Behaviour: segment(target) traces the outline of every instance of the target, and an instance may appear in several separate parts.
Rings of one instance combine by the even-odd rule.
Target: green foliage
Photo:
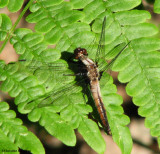
[[[1,0],[0,5],[1,8],[6,7],[4,6],[8,6],[7,5],[9,1],[10,0]]]
[[[15,30],[16,23],[13,27],[9,17],[3,14],[0,15],[0,41],[6,40],[7,34],[11,35],[10,43],[12,44],[16,52],[20,55],[20,59],[27,59],[27,61],[23,61],[6,65],[0,60],[0,80],[2,81],[1,90],[8,92],[10,96],[15,97],[15,103],[18,107],[19,113],[28,114],[29,121],[37,122],[46,129],[49,133],[57,138],[67,145],[72,146],[76,145],[76,139],[74,129],[77,129],[91,147],[98,153],[104,153],[105,149],[105,143],[95,122],[89,119],[87,115],[92,112],[92,108],[84,102],[80,87],[75,84],[75,76],[62,76],[62,73],[69,74],[73,74],[65,60],[60,59],[61,55],[66,51],[72,53],[76,47],[84,47],[88,49],[89,57],[94,58],[97,48],[98,41],[93,41],[95,37],[99,39],[104,16],[106,16],[105,38],[106,60],[114,58],[120,50],[123,45],[131,41],[128,48],[123,51],[113,65],[112,70],[120,72],[118,77],[121,82],[128,83],[126,90],[129,95],[133,97],[133,100],[136,105],[140,106],[139,111],[140,115],[146,117],[146,126],[151,129],[151,135],[159,137],[159,116],[158,112],[159,106],[159,59],[160,55],[156,50],[160,50],[160,40],[152,37],[159,31],[156,26],[149,23],[145,23],[146,20],[151,18],[150,14],[146,11],[132,10],[142,2],[139,0],[112,0],[108,1],[96,0],[71,0],[69,3],[62,0],[37,0],[35,3],[29,4],[31,13],[27,16],[26,21],[30,23],[35,23],[35,33],[28,29],[20,28]],[[127,126],[130,122],[128,117],[123,114],[122,102],[122,98],[116,94],[117,90],[113,83],[113,79],[110,77],[108,82],[108,74],[104,73],[100,81],[104,104],[107,110],[107,115],[114,140],[120,148],[123,154],[131,153],[132,145],[131,135]],[[15,1],[1,1],[0,5],[4,7],[8,4],[8,8],[13,12],[17,10],[21,7],[21,1],[16,2],[18,4],[15,8]],[[31,145],[20,145],[18,147],[26,149],[36,153]],[[52,68],[60,63],[64,70],[57,70],[56,74]],[[56,44],[56,48],[49,48],[48,45]],[[28,142],[28,139],[23,138],[21,142]],[[40,146],[37,140],[34,139],[37,145]],[[45,107],[45,104],[50,104],[50,106]],[[36,145],[36,150],[41,150],[41,148],[38,149]],[[119,48],[114,48],[120,44]]]
[[[114,63],[113,70],[117,71],[121,71],[120,72],[118,77],[120,81],[124,83],[129,82],[126,88],[127,93],[131,96],[133,97],[133,102],[138,106],[140,106],[138,110],[139,115],[146,117],[145,123],[146,127],[150,128],[151,130],[151,135],[154,136],[158,136],[159,138],[159,132],[158,134],[157,127],[159,130],[159,122],[155,122],[159,113],[158,108],[159,110],[159,91],[159,80],[160,82],[158,75],[160,65],[159,60],[159,56],[160,56],[158,51],[154,51],[160,49],[160,41],[159,39],[151,38],[143,38],[143,33],[142,35],[142,39],[139,35],[139,38],[134,39],[129,46],[129,50],[127,50],[121,54],[118,60]],[[151,32],[155,34],[157,31],[156,29]],[[153,34],[149,34],[145,33],[148,35],[152,35]]]
[[[107,9],[109,9],[113,12],[115,12],[129,10],[137,6],[141,3],[141,0],[130,0],[129,2],[126,0],[122,0],[116,1],[118,0],[113,0],[111,1],[106,1],[106,5]]]
[[[14,111],[10,110],[8,104],[5,102],[0,102],[0,130],[1,134],[0,139],[0,149],[1,151],[6,150],[10,151],[10,153],[13,152],[14,149],[15,153],[18,153],[18,148],[22,148],[21,149],[30,151],[33,153],[45,153],[44,150],[44,149],[40,141],[39,140],[34,134],[27,130],[27,128],[22,125],[22,121],[20,119],[16,118],[16,114]]]
[[[0,41],[6,40],[5,39],[7,35],[7,34],[12,27],[12,23],[10,19],[7,15],[3,14],[0,14]]]
[[[84,138],[88,144],[92,147],[94,147],[94,150],[99,152],[100,153],[104,153],[105,151],[105,143],[99,131],[97,126],[94,122],[89,119],[82,119],[82,120],[78,129],[78,130],[80,133]]]
[[[21,8],[23,4],[24,0],[1,0],[0,3],[0,8],[6,7],[7,5],[8,10],[11,12],[16,12],[21,9]]]
[[[154,7],[154,12],[160,14],[160,1],[159,0],[155,0]]]
[[[106,83],[108,84],[105,84],[107,76],[109,74],[103,73],[102,79],[101,80],[101,89],[104,102],[105,108],[106,106],[107,115],[109,122],[113,135],[113,140],[118,144],[121,149],[122,153],[130,153],[132,145],[132,141],[130,137],[130,133],[128,128],[125,126],[128,125],[130,121],[128,117],[125,115],[123,115],[123,110],[121,106],[122,102],[123,102],[121,97],[119,95],[115,94],[117,91],[116,87],[114,86],[113,85],[113,80],[111,77],[110,80]],[[102,87],[103,84],[104,85],[104,84],[106,85]],[[107,87],[109,88],[106,88]]]

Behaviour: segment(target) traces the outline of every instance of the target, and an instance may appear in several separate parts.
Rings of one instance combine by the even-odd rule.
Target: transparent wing
[[[8,64],[17,64],[15,63],[19,64],[18,63],[22,66],[24,66],[30,70],[34,71],[39,70],[47,70],[58,71],[62,71],[68,69],[68,65],[64,60],[60,60],[50,63],[45,62],[36,60],[29,60],[23,59],[16,62],[12,62]]]
[[[80,86],[79,85],[79,84],[83,84],[84,80],[84,79],[82,80],[78,82],[74,82],[66,84],[63,88],[61,87],[56,90],[55,89],[50,92],[47,94],[38,98],[32,99],[34,100],[29,101],[25,107],[25,109],[30,110],[37,107],[39,108],[53,106],[59,105],[58,106],[63,102],[66,102],[60,100],[67,97],[65,96],[69,97],[69,95],[82,91],[82,87]],[[64,105],[63,106],[64,108]]]
[[[52,105],[58,103],[62,102],[66,102],[64,101],[58,101],[61,99],[73,93],[76,93],[82,90],[82,89],[79,85],[83,84],[84,83],[86,79],[86,75],[80,78],[79,82],[75,82],[75,77],[76,75],[81,76],[81,73],[74,74],[74,72],[70,71],[68,68],[68,64],[62,60],[57,61],[52,63],[46,63],[39,61],[20,60],[17,62],[13,62],[8,65],[17,65],[17,64],[30,70],[33,71],[33,72],[35,76],[39,77],[39,81],[44,78],[45,78],[45,76],[49,75],[49,77],[43,84],[48,85],[46,86],[47,92],[49,88],[50,89],[49,92],[41,96],[37,96],[37,97],[27,101],[26,104],[25,109],[29,110],[34,108],[37,107],[41,107],[54,106]]]
[[[95,59],[95,54],[97,51],[96,44],[96,40],[97,42],[96,35],[93,40],[91,42],[88,48],[86,48],[87,52],[89,53],[89,57],[92,59]]]
[[[130,42],[125,45],[122,43],[123,44],[119,44],[116,46],[108,53],[107,54],[105,57],[107,57],[107,59],[110,59],[110,57],[114,57],[111,61],[107,62],[106,60],[101,59],[101,64],[102,65],[98,66],[100,74],[100,76],[103,76],[103,73],[106,72],[108,74],[106,78],[105,77],[105,81],[101,86],[102,89],[110,80],[111,78],[111,71],[112,73],[111,69],[114,63],[120,55],[128,46]],[[118,50],[118,54],[117,52]]]
[[[99,61],[99,60],[104,58],[105,54],[105,32],[106,22],[106,18],[105,16],[102,24],[102,28],[101,32],[98,46],[96,54],[95,62],[99,64],[100,66]]]
[[[114,51],[120,49],[120,50],[116,56],[108,63],[104,63],[104,64],[100,66],[99,71],[102,72],[107,71],[111,69],[113,65],[116,60],[120,55],[128,46],[130,43],[131,42],[128,43],[124,46],[123,44],[119,44],[112,49],[109,53],[109,54],[104,57],[111,56],[114,54]],[[120,47],[123,45],[123,48]]]
[[[12,62],[7,65],[12,65],[17,64],[22,67],[25,67],[27,69],[35,75],[39,72],[39,73],[42,72],[46,72],[47,74],[50,73],[50,75],[65,76],[77,76],[75,75],[79,73],[78,72],[74,72],[69,69],[69,64],[68,66],[69,62],[68,64],[65,60],[60,59],[51,63],[43,62],[44,61],[31,60],[27,60],[24,59],[20,60],[16,62]],[[81,67],[79,63],[74,63],[75,68]],[[87,68],[82,68],[85,69]]]
[[[16,73],[18,77],[22,75],[23,77],[23,72],[28,74],[27,75],[26,77],[29,76],[34,75],[38,80],[38,84],[43,84],[44,87],[46,87],[46,92],[50,91],[51,90],[56,87],[56,88],[64,86],[69,83],[73,81],[75,81],[76,76],[74,72],[68,68],[68,65],[66,61],[62,60],[58,60],[52,63],[46,63],[39,61],[19,60],[18,62],[14,62],[10,63],[6,66],[6,70],[10,68],[10,72],[11,71],[15,70],[14,68],[16,68]]]
[[[99,72],[108,71],[110,74],[111,70],[110,69],[113,65],[113,64],[115,61],[119,56],[126,48],[129,44],[130,42],[125,45],[121,44],[119,44],[112,49],[109,53],[105,54],[105,34],[106,22],[106,18],[105,16],[102,24],[102,28],[100,36],[100,38],[96,54],[96,56],[95,60],[98,65],[99,69]],[[115,50],[119,51],[118,52],[118,53],[108,64],[106,59],[109,59],[108,55],[109,56],[111,56],[111,58],[113,53],[113,55],[115,54]],[[123,49],[122,47],[123,45]]]

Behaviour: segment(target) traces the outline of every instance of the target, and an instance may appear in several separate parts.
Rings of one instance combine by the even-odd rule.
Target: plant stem
[[[30,0],[21,13],[16,21],[8,34],[3,43],[0,49],[0,54],[2,52],[7,43],[10,38],[11,35],[14,31],[19,22],[25,13],[28,9],[31,4],[34,0]]]

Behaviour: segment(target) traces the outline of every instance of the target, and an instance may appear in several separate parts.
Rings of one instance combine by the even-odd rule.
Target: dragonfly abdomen
[[[107,118],[106,111],[105,107],[104,106],[100,91],[99,83],[98,79],[97,81],[92,81],[90,84],[90,86],[93,98],[98,112],[99,113],[102,124],[107,133],[107,134],[111,134],[111,132]]]

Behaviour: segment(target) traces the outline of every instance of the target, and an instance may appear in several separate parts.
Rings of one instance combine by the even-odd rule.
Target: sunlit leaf
[[[0,41],[2,41],[6,38],[7,34],[11,28],[12,27],[12,23],[10,19],[7,15],[3,14],[0,14]]]
[[[160,12],[160,1],[159,0],[155,0],[154,7],[154,12],[159,14]]]

